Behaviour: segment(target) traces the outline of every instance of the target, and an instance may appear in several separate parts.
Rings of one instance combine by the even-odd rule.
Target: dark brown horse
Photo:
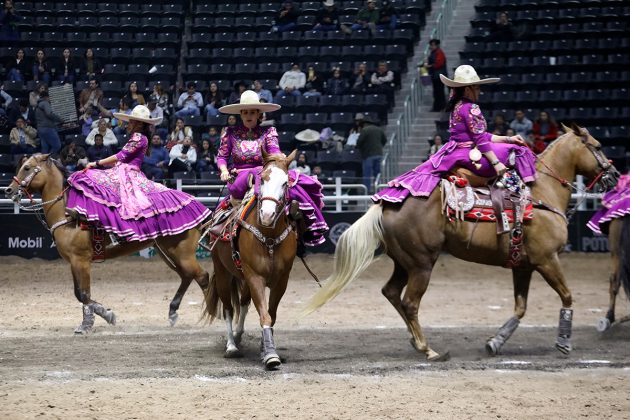
[[[385,203],[374,205],[340,237],[336,247],[334,271],[325,286],[313,297],[305,312],[311,312],[329,301],[367,268],[374,258],[375,252],[382,244],[387,254],[394,260],[394,273],[381,291],[404,320],[412,336],[412,345],[430,360],[441,360],[448,357],[448,353],[441,355],[430,348],[422,332],[418,319],[418,311],[421,300],[428,286],[433,267],[441,252],[446,251],[461,259],[482,264],[501,266],[508,260],[508,235],[497,236],[495,223],[475,223],[457,220],[450,222],[443,213],[440,192],[437,188],[427,199],[409,198],[400,205]],[[565,215],[571,193],[570,182],[579,174],[614,185],[619,175],[601,151],[600,144],[585,130],[575,126],[571,128],[564,127],[566,133],[557,139],[539,158],[537,168],[539,177],[531,187],[532,199],[544,202],[548,209],[535,209],[534,219],[524,227],[524,262],[517,268],[512,269],[514,287],[515,307],[514,314],[485,345],[489,354],[496,354],[517,327],[526,310],[529,286],[533,271],[538,271],[559,296],[562,304],[556,347],[565,354],[571,351],[572,296],[564,277],[558,255],[563,250],[568,233]]]
[[[276,320],[277,309],[280,301],[286,290],[289,276],[296,255],[297,243],[297,232],[285,210],[287,204],[288,166],[295,157],[295,151],[287,157],[283,155],[267,155],[263,149],[264,166],[260,176],[260,190],[255,202],[250,202],[251,208],[257,210],[249,212],[242,222],[238,241],[241,269],[237,268],[233,259],[233,251],[229,242],[217,242],[212,253],[214,272],[207,291],[205,308],[207,316],[212,320],[222,315],[225,320],[227,329],[227,341],[225,357],[236,357],[240,355],[238,347],[244,330],[245,318],[252,298],[259,316],[262,332],[261,355],[263,363],[267,369],[274,369],[280,366],[281,361],[275,349],[272,328]],[[265,287],[270,288],[268,305],[265,296]],[[236,330],[233,329],[233,320],[236,320]],[[243,208],[236,210],[242,212]]]
[[[47,155],[34,155],[24,162],[13,181],[5,190],[6,195],[17,201],[25,194],[41,193],[43,203],[41,207],[59,253],[70,264],[74,283],[75,296],[83,305],[83,321],[74,332],[84,334],[91,332],[94,324],[94,314],[99,315],[110,324],[115,324],[116,318],[114,312],[91,298],[90,289],[93,248],[89,231],[81,229],[77,221],[67,218],[65,205],[64,174],[65,170],[61,164]],[[153,245],[170,268],[177,272],[181,279],[181,284],[169,307],[169,318],[172,326],[176,322],[178,309],[183,296],[193,279],[205,290],[209,282],[209,275],[199,264],[195,255],[200,234],[199,228],[194,228],[179,234],[160,237],[154,240],[141,241],[132,241],[120,244],[112,244],[107,234],[106,241],[105,260],[130,254]]]
[[[597,327],[598,331],[602,332],[608,329],[616,321],[615,314],[615,306],[616,300],[620,287],[623,286],[626,296],[630,299],[630,216],[626,215],[625,217],[613,219],[609,224],[608,241],[611,254],[612,272],[609,279],[610,281],[609,292],[610,296],[609,305],[609,309],[605,317],[599,320]],[[626,316],[617,322],[624,322],[630,320],[630,317]]]

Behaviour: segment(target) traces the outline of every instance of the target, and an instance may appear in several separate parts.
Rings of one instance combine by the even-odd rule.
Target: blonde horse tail
[[[209,285],[204,292],[204,303],[202,309],[202,317],[206,319],[211,323],[217,318],[221,317],[222,310],[222,306],[220,301],[216,283],[216,274],[213,273]]]
[[[324,285],[312,298],[303,311],[303,316],[313,312],[337,296],[346,286],[360,275],[375,259],[375,252],[383,242],[382,215],[382,206],[377,204],[372,206],[369,210],[339,237],[335,251],[334,270],[330,277],[326,280]]]

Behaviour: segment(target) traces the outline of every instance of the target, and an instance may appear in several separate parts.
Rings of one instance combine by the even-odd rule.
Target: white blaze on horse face
[[[284,188],[288,180],[288,174],[278,167],[272,166],[270,169],[269,180],[263,182],[261,186],[261,197],[272,198],[281,202],[283,201]],[[270,226],[273,222],[276,216],[276,211],[282,211],[274,200],[263,200],[260,209],[260,220],[263,225]]]

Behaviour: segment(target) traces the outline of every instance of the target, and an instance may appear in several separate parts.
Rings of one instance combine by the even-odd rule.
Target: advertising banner
[[[51,260],[60,257],[53,242],[52,237],[35,216],[30,214],[1,214],[0,219],[0,256],[11,255],[27,258],[39,258]]]

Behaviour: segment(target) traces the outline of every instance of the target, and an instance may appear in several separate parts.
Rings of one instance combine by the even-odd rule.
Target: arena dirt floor
[[[64,262],[0,258],[0,419],[43,418],[76,418],[119,419],[146,418],[324,418],[347,419],[380,418],[568,418],[630,418],[630,323],[615,325],[602,335],[594,327],[607,308],[609,260],[605,255],[571,253],[561,257],[575,301],[573,353],[566,358],[554,349],[560,300],[538,275],[533,279],[526,318],[498,357],[485,356],[484,341],[513,314],[512,283],[508,270],[465,263],[446,256],[440,258],[421,308],[421,322],[432,346],[438,351],[450,350],[449,362],[429,363],[411,348],[403,322],[379,291],[391,272],[392,262],[384,257],[325,308],[303,319],[297,315],[317,287],[299,262],[295,264],[287,292],[281,304],[275,332],[276,343],[285,362],[278,372],[265,372],[258,359],[259,331],[255,310],[251,308],[243,344],[243,359],[223,359],[224,326],[221,320],[210,326],[199,321],[202,297],[200,289],[193,284],[181,305],[179,323],[169,328],[167,320],[168,304],[179,282],[159,259],[128,258],[94,266],[92,297],[116,311],[118,325],[110,327],[97,317],[95,332],[88,337],[72,335],[81,320],[81,308],[74,298],[69,268]],[[323,277],[331,270],[331,256],[315,255],[308,258],[314,271]],[[620,295],[617,316],[630,315],[630,303]]]

